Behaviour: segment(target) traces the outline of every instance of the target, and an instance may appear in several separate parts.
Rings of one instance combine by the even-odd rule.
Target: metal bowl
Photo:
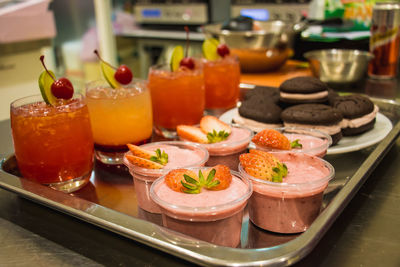
[[[373,55],[369,52],[357,50],[337,49],[327,49],[325,50],[316,50],[305,53],[304,56],[309,61],[311,69],[314,75],[324,82],[329,83],[352,83],[357,82],[364,78],[366,74],[369,61],[373,58]]]
[[[222,24],[212,24],[204,26],[203,30],[207,38],[218,38],[220,42],[228,45],[232,54],[238,56],[242,72],[260,72],[274,70],[282,66],[293,53],[294,36],[303,29],[303,24],[294,24],[278,20],[276,21],[253,21],[253,30],[249,31],[235,31],[222,29]]]

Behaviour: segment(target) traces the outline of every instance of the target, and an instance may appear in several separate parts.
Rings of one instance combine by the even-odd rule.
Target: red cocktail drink
[[[58,104],[53,107],[43,102],[41,95],[21,98],[11,103],[11,125],[16,159],[22,175],[26,178],[47,185],[61,191],[70,192],[77,190],[86,184],[89,180],[93,164],[93,140],[88,110],[83,95],[78,95],[70,100],[59,100]]]
[[[206,109],[229,109],[235,107],[239,98],[240,68],[238,59],[234,56],[228,56],[214,61],[208,60],[204,62],[204,74],[205,92],[206,100],[205,105]]]
[[[170,71],[168,65],[158,65],[151,68],[149,73],[148,84],[151,93],[154,122],[157,133],[161,134],[167,137],[175,132],[176,126],[180,124],[191,125],[198,124],[203,115],[205,104],[205,93],[203,75],[203,71],[199,66],[193,70],[183,69],[175,71]]]

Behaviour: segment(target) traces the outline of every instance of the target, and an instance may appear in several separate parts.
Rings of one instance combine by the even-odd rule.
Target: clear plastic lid
[[[232,178],[235,179],[239,179],[246,187],[245,191],[232,200],[220,204],[214,205],[211,204],[203,207],[197,207],[186,205],[179,205],[165,200],[159,197],[157,193],[158,187],[165,181],[165,176],[158,178],[152,185],[150,189],[150,196],[164,211],[168,216],[183,220],[194,221],[207,221],[220,219],[228,217],[242,209],[251,195],[253,190],[252,185],[248,178],[243,176],[239,173],[231,170]],[[200,170],[205,170],[213,167],[201,167],[199,168],[186,168],[190,170],[197,172]],[[229,186],[227,189],[211,192],[215,193],[226,191],[222,194],[230,193],[234,194],[234,192],[229,192]],[[184,194],[192,198],[194,195],[201,196],[202,193],[195,195],[176,192],[179,194]]]
[[[241,164],[239,164],[239,171],[241,175],[252,181],[253,185],[254,191],[263,194],[275,197],[301,197],[316,194],[322,192],[327,186],[329,181],[334,178],[335,174],[333,166],[328,162],[318,157],[303,153],[287,153],[283,152],[273,154],[283,163],[287,163],[292,160],[299,163],[296,168],[290,168],[288,165],[288,175],[295,175],[302,172],[301,169],[310,169],[311,167],[323,169],[323,174],[316,177],[310,177],[311,173],[308,174],[308,178],[303,182],[286,182],[284,177],[282,183],[265,180],[254,177],[246,172]]]
[[[304,147],[300,148],[293,148],[287,152],[304,153],[319,156],[321,157],[325,155],[327,150],[332,143],[332,139],[330,135],[318,130],[298,127],[281,127],[279,128],[273,128],[286,136],[290,141],[295,141],[293,140],[299,139],[299,143]],[[259,145],[254,143],[254,145],[257,149],[269,152],[281,152],[285,150],[276,149]]]

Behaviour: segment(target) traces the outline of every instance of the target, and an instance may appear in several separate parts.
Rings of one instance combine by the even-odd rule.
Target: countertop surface
[[[0,266],[137,266],[192,266],[193,264],[113,233],[20,197],[14,193],[0,189]],[[400,266],[400,185],[399,181],[400,173],[400,138],[380,163],[342,213],[337,219],[311,253],[294,266]],[[5,156],[13,153],[10,124],[9,120],[0,121],[0,155]],[[379,87],[365,85],[363,90],[367,90],[374,95],[385,96],[389,98],[396,98],[399,91],[397,80],[396,85],[392,90]]]

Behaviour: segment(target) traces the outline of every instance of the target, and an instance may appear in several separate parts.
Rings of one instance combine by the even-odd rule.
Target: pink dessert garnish
[[[128,144],[129,149],[133,155],[131,155],[127,154],[126,157],[131,163],[137,166],[146,168],[151,169],[160,169],[164,167],[168,162],[168,154],[163,151],[159,150],[161,149],[156,149],[154,152],[140,148],[139,146]]]

